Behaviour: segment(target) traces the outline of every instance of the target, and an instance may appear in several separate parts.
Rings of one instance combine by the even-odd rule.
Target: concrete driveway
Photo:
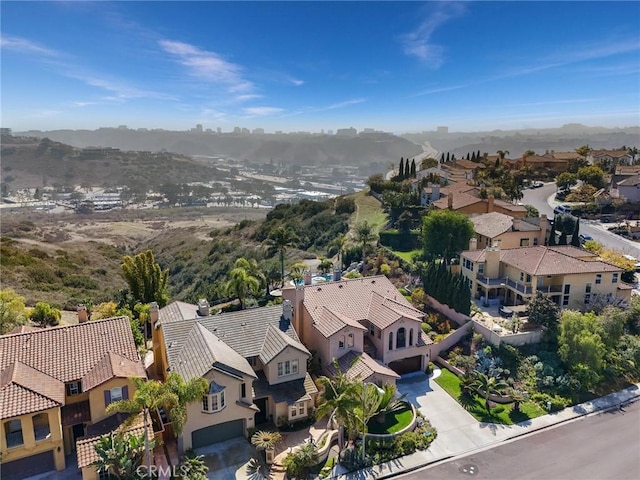
[[[440,374],[440,370],[436,369],[430,378],[420,372],[406,375],[396,382],[399,392],[407,395],[406,399],[412,402],[437,430],[438,434],[436,439],[429,448],[430,453],[437,457],[458,454],[500,440],[508,435],[509,430],[500,425],[480,423],[433,380]]]
[[[200,448],[194,450],[197,455],[203,455],[205,463],[209,467],[209,471],[207,475],[208,479],[235,479],[237,470],[247,463],[249,459],[256,455],[256,450],[247,439],[241,437],[210,445]]]

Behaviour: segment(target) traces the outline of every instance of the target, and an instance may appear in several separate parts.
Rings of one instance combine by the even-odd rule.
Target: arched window
[[[390,332],[389,335],[388,348],[389,350],[393,350],[393,332]]]
[[[406,331],[404,327],[402,327],[397,330],[396,339],[396,348],[402,348],[406,347]]]
[[[409,346],[413,346],[413,329],[410,329],[409,332]]]

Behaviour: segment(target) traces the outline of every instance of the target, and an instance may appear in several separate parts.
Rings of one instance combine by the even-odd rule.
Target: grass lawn
[[[387,414],[383,423],[379,423],[375,417],[368,422],[368,432],[375,434],[385,434],[398,432],[409,425],[413,419],[413,413],[411,407],[407,403],[406,407],[392,414]]]
[[[395,250],[393,252],[404,260],[409,263],[413,262],[412,258],[414,254],[420,253],[423,251],[421,250],[414,250],[406,252],[403,252]]]
[[[352,226],[365,221],[374,226],[373,230],[376,234],[383,228],[384,228],[388,220],[387,214],[383,210],[381,203],[374,197],[368,194],[368,188],[353,195],[356,206],[356,211],[352,218]]]
[[[461,395],[460,382],[457,376],[445,369],[441,369],[441,375],[434,380],[450,395],[475,417],[478,421],[510,425],[528,420],[545,414],[546,412],[540,406],[533,402],[523,402],[520,406],[520,411],[513,411],[513,404],[501,404],[491,409],[488,413],[483,399],[477,395],[467,396]]]

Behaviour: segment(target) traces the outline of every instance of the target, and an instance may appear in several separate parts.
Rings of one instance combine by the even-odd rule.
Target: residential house
[[[450,193],[447,198],[443,198],[433,203],[434,208],[442,210],[447,209],[457,211],[469,215],[497,212],[509,215],[515,217],[524,218],[526,215],[526,208],[521,205],[517,205],[501,200],[497,200],[492,197],[484,199],[462,192]]]
[[[76,451],[76,443],[85,437],[88,428],[110,417],[105,408],[113,401],[130,398],[136,392],[131,377],[146,378],[145,370],[137,352],[128,317],[118,317],[73,325],[34,330],[0,336],[0,413],[2,428],[0,443],[2,478],[6,480],[21,478],[54,469],[65,470],[65,456]],[[97,471],[91,465],[79,462],[84,480],[97,478]]]
[[[596,255],[571,246],[559,246],[553,247],[535,246],[520,248],[503,249],[498,246],[492,246],[481,250],[468,250],[461,253],[461,273],[467,278],[473,295],[477,298],[500,298],[505,305],[517,305],[524,304],[539,291],[563,308],[582,310],[586,309],[595,294],[610,298],[617,297],[630,301],[631,286],[621,282],[622,269],[602,261]]]
[[[210,315],[206,301],[200,301],[198,308],[177,301],[159,310],[154,306],[152,312],[154,322],[153,343],[157,373],[164,378],[170,370],[179,373],[187,380],[199,377],[205,378],[209,384],[208,393],[199,401],[187,406],[187,421],[178,440],[179,447],[182,451],[248,435],[249,430],[268,421],[279,425],[305,419],[314,405],[318,390],[307,372],[307,362],[312,355],[300,341],[293,326],[293,312],[291,304],[286,302],[281,305]]]
[[[640,165],[634,165],[628,166],[622,165],[618,165],[615,169],[613,176],[612,174],[611,186],[610,188],[614,190],[616,189],[619,182],[629,177],[640,175]]]
[[[560,158],[556,158],[553,151],[545,153],[544,155],[535,155],[523,156],[518,162],[519,169],[521,170],[527,167],[531,167],[535,171],[549,171],[555,173],[560,173],[568,171],[570,160],[561,155]]]
[[[618,197],[624,198],[627,202],[634,203],[640,203],[640,175],[636,175],[627,177],[617,183],[617,187]]]
[[[598,165],[607,170],[614,165],[625,165],[630,166],[633,162],[633,156],[626,150],[593,150],[587,158],[593,165]]]
[[[476,243],[475,248],[483,249],[492,245],[499,244],[501,248],[512,248],[545,245],[548,232],[549,223],[547,218],[544,214],[538,218],[526,218],[515,217],[497,212],[490,212],[490,213],[474,215],[470,216],[470,221],[474,224],[475,239]]]
[[[483,170],[487,168],[484,163],[474,162],[470,160],[462,159],[457,159],[453,161],[453,163],[457,169],[463,170],[467,174],[466,178],[472,179],[476,177],[478,171]]]
[[[358,370],[348,373],[353,377],[357,376],[364,381],[378,381],[382,383],[393,383],[398,374],[423,370],[427,367],[430,357],[431,340],[421,329],[422,312],[414,308],[384,275],[352,279],[346,279],[315,285],[303,285],[283,289],[283,298],[293,305],[293,320],[296,331],[307,347],[314,351],[319,358],[324,369],[330,374],[336,359],[343,369],[350,366]]]

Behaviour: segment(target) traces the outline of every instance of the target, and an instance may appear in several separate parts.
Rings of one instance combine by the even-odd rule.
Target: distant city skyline
[[[235,128],[264,129],[265,133],[369,128],[396,133],[427,131],[445,125],[452,131],[484,131],[558,127],[570,123],[608,127],[640,126],[640,2],[106,2],[26,2],[4,1],[0,3],[2,18],[1,51],[1,124],[16,131],[118,127],[176,130],[207,129],[229,132]]]

